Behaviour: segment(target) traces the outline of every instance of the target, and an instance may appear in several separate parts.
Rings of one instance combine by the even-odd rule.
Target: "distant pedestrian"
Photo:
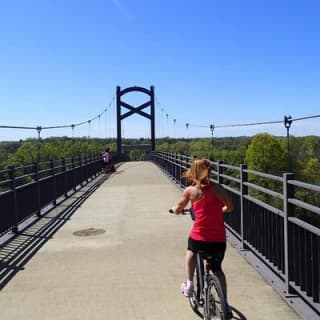
[[[104,152],[102,154],[104,166],[104,169],[105,173],[113,172],[117,171],[116,170],[112,160],[112,155],[110,151],[110,148],[106,148]]]
[[[108,166],[110,162],[111,158],[110,148],[106,148],[102,153],[103,163],[103,168],[106,173],[108,170]]]

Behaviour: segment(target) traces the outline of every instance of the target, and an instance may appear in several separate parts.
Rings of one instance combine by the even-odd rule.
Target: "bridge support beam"
[[[150,90],[142,87],[129,87],[121,90],[120,86],[117,86],[116,94],[117,114],[117,150],[120,154],[122,150],[121,121],[126,118],[136,113],[144,117],[149,119],[151,124],[151,147],[152,151],[155,151],[155,107],[154,90],[154,86],[150,86]],[[131,92],[141,92],[147,94],[150,98],[150,100],[143,104],[139,106],[135,107],[125,102],[121,99],[124,95]],[[125,107],[128,111],[123,114],[121,112],[121,107]],[[143,111],[141,111],[150,106],[150,114]]]

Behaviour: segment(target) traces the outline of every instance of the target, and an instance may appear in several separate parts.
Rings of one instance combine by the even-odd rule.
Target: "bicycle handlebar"
[[[178,213],[181,214],[186,214],[190,213],[190,209],[183,209],[182,213]],[[171,214],[176,213],[171,209],[169,209],[169,213],[173,213]]]
[[[193,208],[189,208],[187,209],[183,209],[182,213],[179,214],[185,215],[190,214],[192,220],[194,220],[195,216],[194,217],[194,213],[192,209]],[[169,213],[173,214],[175,212],[171,209],[169,209]]]

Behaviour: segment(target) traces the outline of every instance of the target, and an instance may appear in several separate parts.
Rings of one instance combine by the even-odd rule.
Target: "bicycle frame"
[[[204,303],[204,298],[205,278],[205,274],[204,261],[200,253],[197,253],[196,256],[197,260],[196,269],[197,282],[199,287],[197,291],[197,298],[200,306],[201,304],[201,307]]]
[[[201,251],[196,254],[197,260],[195,278],[196,276],[196,285],[194,289],[194,294],[189,299],[190,304],[194,312],[204,319],[206,320],[217,319],[221,319],[226,320],[227,318],[226,303],[222,288],[219,279],[212,271],[210,262],[210,258],[205,252]],[[202,314],[199,310],[199,307],[203,307],[203,311]]]
[[[227,307],[224,295],[220,281],[216,274],[212,271],[211,262],[212,257],[204,251],[200,251],[196,253],[197,262],[196,263],[196,271],[194,277],[194,292],[193,296],[189,298],[190,305],[194,312],[204,319],[206,320],[219,319],[225,320],[228,319],[227,312]],[[202,313],[198,308],[203,308]]]
[[[197,282],[195,290],[196,301],[196,305],[194,304],[193,297],[189,298],[191,306],[192,307],[195,312],[195,308],[199,306],[203,307],[205,303],[205,293],[207,289],[209,280],[212,276],[209,272],[210,268],[209,264],[206,260],[206,253],[201,251],[196,254],[197,263],[196,261],[196,271],[195,275],[197,278]]]

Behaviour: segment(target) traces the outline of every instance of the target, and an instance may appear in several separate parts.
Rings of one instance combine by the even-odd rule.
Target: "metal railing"
[[[295,180],[293,174],[287,173],[282,176],[277,176],[250,170],[244,164],[238,167],[219,162],[211,162],[211,180],[220,184],[229,192],[235,206],[234,213],[225,215],[225,223],[228,230],[238,241],[241,250],[252,252],[283,284],[284,288],[283,296],[288,297],[298,296],[320,317],[320,228],[310,222],[314,220],[320,221],[320,186],[310,184]],[[182,177],[182,173],[190,167],[194,158],[186,155],[166,152],[154,152],[151,156],[151,160],[157,164],[178,184],[183,188],[188,184]]]
[[[100,155],[91,155],[82,157],[81,156],[58,160],[51,160],[51,161],[16,167],[12,166],[4,170],[0,170],[0,236],[7,232],[11,231],[18,232],[19,226],[23,221],[36,214],[40,217],[47,207],[56,205],[57,201],[65,198],[91,180],[102,172],[102,161]]]

